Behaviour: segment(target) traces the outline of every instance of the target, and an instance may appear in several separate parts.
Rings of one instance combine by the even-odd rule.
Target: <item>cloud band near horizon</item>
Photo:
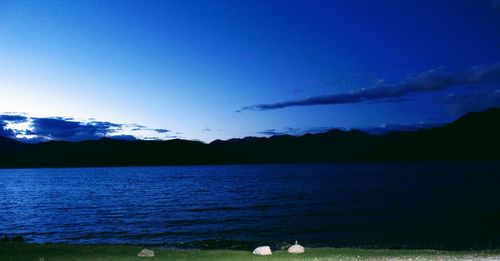
[[[168,135],[172,130],[162,129],[155,129],[136,124],[122,124],[103,121],[87,120],[78,120],[73,118],[53,117],[41,118],[43,117],[30,117],[23,114],[0,114],[0,136],[31,143],[35,143],[55,140],[60,141],[76,141],[95,140],[103,138],[108,138],[124,140],[134,140],[139,138],[146,139],[155,139],[162,140],[168,138],[175,138],[176,136]],[[137,133],[151,135],[146,137]]]
[[[347,93],[343,93],[328,95],[322,95],[301,99],[291,100],[273,103],[251,105],[241,108],[240,111],[263,111],[298,106],[328,105],[376,102],[386,102],[402,100],[408,95],[417,93],[434,92],[444,90],[458,86],[468,86],[494,79],[500,79],[500,63],[495,64],[475,66],[462,71],[448,72],[442,68],[432,69],[412,77],[409,77],[397,84],[383,84],[375,87],[358,89]]]

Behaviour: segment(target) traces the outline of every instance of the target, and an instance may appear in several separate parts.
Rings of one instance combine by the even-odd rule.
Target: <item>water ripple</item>
[[[30,242],[76,243],[147,244],[180,247],[217,248],[246,248],[263,243],[277,246],[297,239],[311,246],[373,246],[472,247],[500,247],[500,224],[500,196],[495,191],[500,183],[500,162],[482,162],[456,163],[349,164],[204,166],[181,167],[99,168],[65,169],[0,169],[0,235],[22,235]]]

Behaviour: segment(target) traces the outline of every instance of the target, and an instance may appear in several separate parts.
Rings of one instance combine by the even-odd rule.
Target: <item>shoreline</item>
[[[125,260],[240,260],[325,260],[448,260],[500,260],[500,249],[490,250],[462,250],[458,251],[422,249],[407,249],[403,250],[389,249],[336,248],[306,248],[305,254],[290,254],[285,250],[274,251],[272,256],[254,256],[250,250],[246,251],[232,250],[168,249],[157,247],[146,247],[155,251],[155,257],[149,258],[141,258],[136,255],[145,247],[133,245],[85,245],[63,244],[44,244],[13,242],[0,243],[0,260]]]

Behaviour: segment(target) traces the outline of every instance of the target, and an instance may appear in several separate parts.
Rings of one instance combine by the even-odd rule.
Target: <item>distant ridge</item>
[[[384,135],[373,135],[357,130],[346,131],[335,129],[320,134],[306,134],[302,136],[280,135],[267,138],[253,137],[223,141],[217,140],[207,144],[201,142],[177,139],[165,141],[146,141],[140,140],[130,141],[105,138],[95,141],[71,142],[57,141],[35,144],[28,144],[0,136],[0,168],[47,167],[133,166],[164,165],[227,164],[268,163],[316,163],[358,161],[395,161],[418,160],[500,160],[500,108],[493,108],[482,112],[466,114],[450,124],[440,127],[410,132],[400,131],[390,132]]]

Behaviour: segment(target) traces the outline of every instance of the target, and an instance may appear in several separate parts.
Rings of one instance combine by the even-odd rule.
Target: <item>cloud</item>
[[[437,127],[443,126],[446,123],[432,123],[421,122],[413,124],[383,124],[379,126],[375,127],[355,127],[350,129],[346,128],[330,127],[319,127],[301,128],[297,128],[289,127],[281,129],[267,129],[256,133],[258,134],[267,136],[284,135],[289,135],[300,136],[306,134],[314,134],[327,132],[334,129],[345,131],[354,130],[359,130],[370,134],[377,135],[382,135],[392,131],[414,131]]]
[[[461,115],[468,112],[475,112],[482,111],[489,108],[494,107],[500,107],[500,88],[495,90],[479,90],[475,92],[459,93],[451,93],[446,96],[444,100],[450,112],[455,115]]]
[[[295,135],[293,136],[303,135],[309,133],[320,133],[328,131],[335,128],[331,127],[317,127],[303,128],[285,127],[287,128],[277,129],[268,129],[261,131],[257,132],[257,134],[268,136],[283,135]]]
[[[437,127],[443,126],[445,123],[429,123],[419,122],[421,123],[411,124],[382,124],[381,126],[370,128],[359,128],[359,131],[360,130],[367,133],[377,135],[382,135],[392,131],[415,131],[420,130]]]
[[[267,129],[262,131],[257,132],[258,134],[271,136],[278,135],[282,135],[289,134],[275,129]]]
[[[99,139],[120,130],[122,125],[108,122],[101,122],[97,121],[85,122],[75,121],[74,119],[66,118],[31,118],[31,129],[27,130],[26,134],[45,138],[49,140],[60,140],[73,141],[92,140]]]
[[[3,114],[5,115],[0,115],[0,122],[11,122],[16,123],[23,122],[27,121],[27,117],[23,115],[9,114]]]
[[[7,123],[2,121],[0,121],[0,136],[7,137],[13,137],[17,134],[13,130],[7,127]]]
[[[291,100],[280,102],[264,104],[260,104],[243,107],[238,111],[243,111],[247,110],[254,111],[263,111],[298,106],[326,105],[364,103],[399,101],[404,99],[409,95],[418,93],[433,92],[444,90],[454,87],[471,85],[494,79],[500,79],[500,63],[499,64],[475,66],[466,70],[454,72],[447,72],[442,68],[433,69],[408,78],[397,84],[389,84],[381,83],[371,88],[364,88],[345,93],[315,96],[303,99]]]
[[[183,137],[175,135],[169,135],[163,138],[155,137],[149,136],[151,137],[142,137],[142,140],[155,141],[162,141],[166,139],[178,139],[183,138]]]
[[[0,136],[12,138],[16,136],[19,132],[19,131],[10,127],[11,124],[20,123],[27,121],[27,117],[23,115],[9,114],[3,114],[5,115],[0,115]]]
[[[170,130],[164,129],[152,129],[141,125],[133,124],[120,124],[103,121],[89,120],[77,120],[72,118],[54,117],[49,117],[45,118],[39,117],[31,117],[21,114],[0,114],[0,136],[12,138],[22,141],[33,143],[54,140],[72,141],[95,140],[105,137],[124,140],[134,140],[142,136],[133,135],[130,133],[141,130],[143,134],[156,136],[157,139],[167,139],[164,134],[170,132]]]
[[[155,132],[160,133],[165,133],[170,132],[170,130],[164,129],[154,129]]]
[[[164,133],[171,132],[171,130],[165,129],[155,129],[149,128],[145,126],[136,124],[128,124],[130,125],[126,125],[132,129],[129,130],[134,131],[152,131],[158,133]]]

